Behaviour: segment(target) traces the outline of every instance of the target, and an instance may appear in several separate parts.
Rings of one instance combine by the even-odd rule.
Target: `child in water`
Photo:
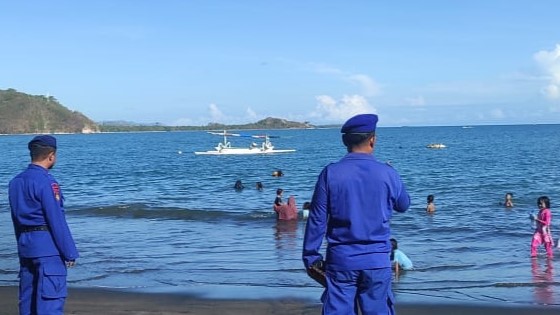
[[[398,275],[401,270],[409,270],[413,269],[413,264],[412,262],[405,253],[398,249],[398,243],[395,238],[391,238],[390,240],[392,248],[390,255],[390,259],[393,265],[396,274]]]
[[[550,207],[550,199],[546,196],[542,196],[537,199],[537,204],[539,208],[539,212],[536,217],[531,213],[530,218],[536,222],[536,228],[532,239],[531,248],[531,257],[537,257],[537,249],[539,245],[544,243],[548,258],[553,258],[553,240],[551,234],[550,228],[552,217]]]
[[[274,205],[279,206],[283,205],[284,204],[282,198],[283,193],[283,189],[279,189],[281,188],[277,189],[277,195],[274,202]]]
[[[427,203],[426,212],[429,213],[434,213],[436,209],[434,202],[434,195],[428,195],[427,198]]]
[[[505,196],[504,207],[509,208],[513,207],[513,194],[509,192],[505,194]]]

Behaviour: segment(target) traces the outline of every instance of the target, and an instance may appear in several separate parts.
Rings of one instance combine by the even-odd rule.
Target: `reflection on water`
[[[297,233],[299,222],[298,220],[277,220],[275,227],[275,232],[276,250],[292,250],[298,248],[299,244],[297,237]]]
[[[536,259],[532,259],[532,275],[534,286],[535,302],[548,305],[554,303],[554,270],[553,266],[552,259],[546,259],[546,263],[544,265]]]

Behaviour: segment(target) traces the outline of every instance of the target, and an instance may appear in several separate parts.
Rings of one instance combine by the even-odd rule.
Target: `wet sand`
[[[185,314],[220,315],[293,314],[297,315],[312,314],[320,314],[321,308],[320,304],[309,301],[294,299],[229,300],[225,299],[203,299],[186,295],[174,294],[140,293],[95,289],[86,289],[70,288],[65,310],[65,314],[91,315],[95,314],[112,315],[168,315]],[[531,306],[512,304],[486,305],[462,305],[446,304],[442,305],[428,304],[397,304],[397,315],[439,315],[492,315],[543,315],[560,314],[560,307]],[[17,287],[0,287],[0,314],[17,314]]]

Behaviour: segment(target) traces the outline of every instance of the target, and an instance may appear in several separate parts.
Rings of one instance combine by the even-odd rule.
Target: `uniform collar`
[[[28,167],[30,169],[35,169],[44,171],[48,173],[48,169],[45,168],[41,166],[36,164],[30,163]]]
[[[358,159],[370,159],[375,160],[375,158],[373,154],[365,153],[357,153],[351,152],[346,154],[345,158]]]

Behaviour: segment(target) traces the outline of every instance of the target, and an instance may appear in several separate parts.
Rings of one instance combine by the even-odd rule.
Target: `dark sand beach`
[[[142,315],[169,315],[184,314],[219,315],[230,314],[234,315],[279,314],[320,314],[321,309],[320,304],[309,301],[294,299],[267,299],[253,300],[202,299],[191,296],[176,294],[137,293],[97,289],[84,289],[70,288],[65,314],[94,315],[92,314],[123,315],[137,314]],[[450,304],[397,304],[397,311],[398,315],[419,315],[438,314],[445,315],[449,314],[458,315],[537,315],[560,314],[560,307],[531,306],[512,304],[483,305],[469,304],[458,305]],[[17,287],[0,287],[0,314],[17,314]]]

